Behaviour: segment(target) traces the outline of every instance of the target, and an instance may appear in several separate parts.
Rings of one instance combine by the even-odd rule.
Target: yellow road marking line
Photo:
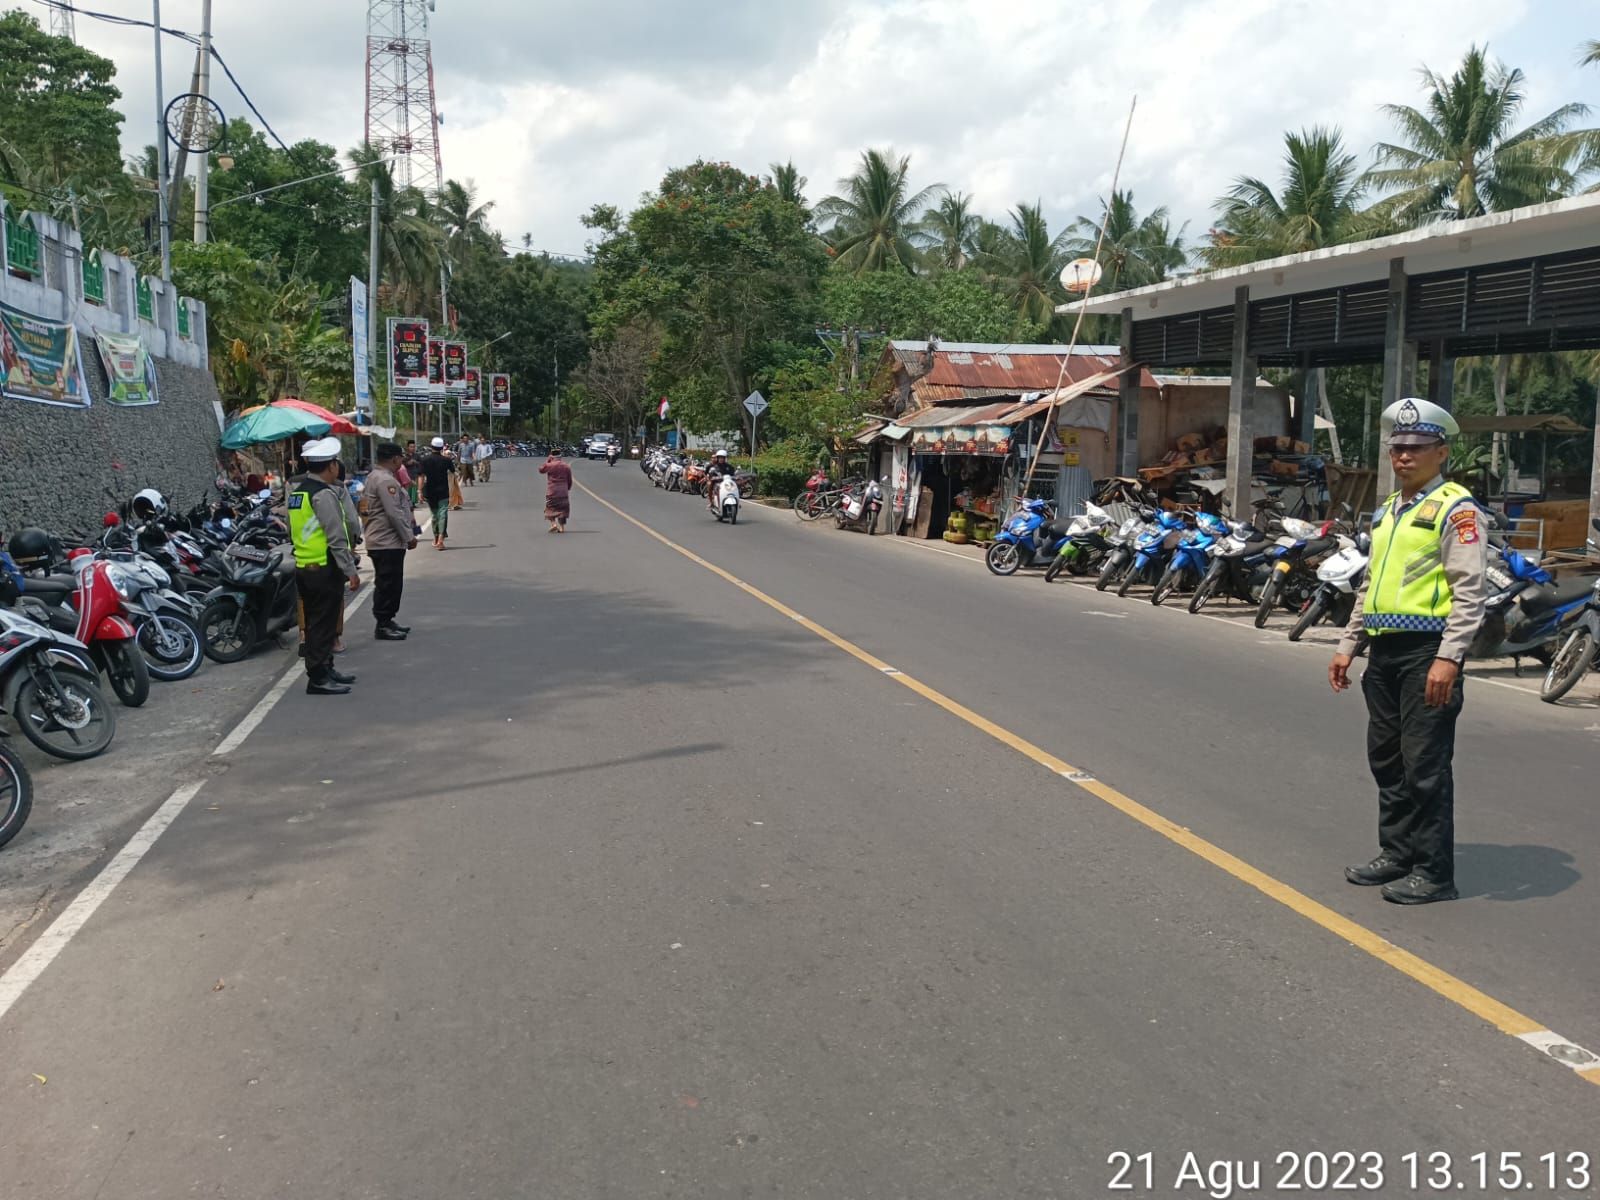
[[[1523,1041],[1590,1082],[1600,1085],[1600,1057],[1551,1031],[1547,1027],[1277,879],[926,684],[896,668],[644,524],[580,483],[576,485],[595,501],[662,544],[733,585],[863,663],[1169,840],[1490,1024],[1506,1034]]]

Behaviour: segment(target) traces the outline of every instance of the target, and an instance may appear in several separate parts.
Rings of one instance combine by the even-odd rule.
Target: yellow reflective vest
[[[1448,528],[1449,512],[1463,500],[1471,502],[1470,491],[1458,484],[1444,482],[1396,517],[1397,493],[1389,498],[1377,514],[1371,534],[1370,581],[1363,605],[1363,625],[1371,637],[1396,632],[1444,633],[1454,597],[1442,565],[1441,533]]]

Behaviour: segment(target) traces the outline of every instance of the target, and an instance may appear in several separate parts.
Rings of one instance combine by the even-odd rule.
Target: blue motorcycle
[[[1122,579],[1117,592],[1118,596],[1125,596],[1134,583],[1157,583],[1189,526],[1186,513],[1162,510],[1155,513],[1153,521],[1136,537],[1133,547],[1133,559]]]
[[[1583,610],[1590,596],[1593,580],[1575,577],[1557,584],[1550,573],[1493,537],[1486,575],[1489,589],[1484,619],[1467,653],[1471,659],[1530,656],[1549,666],[1558,641]]]
[[[1183,533],[1152,593],[1151,604],[1159,606],[1176,591],[1195,589],[1208,574],[1213,554],[1218,543],[1232,534],[1228,523],[1221,517],[1204,512],[1196,514],[1196,527]]]
[[[1054,518],[1053,508],[1049,502],[1041,499],[1026,500],[1022,508],[1008,519],[985,555],[985,562],[991,572],[1000,576],[1011,576],[1023,567],[1047,563],[1057,555],[1066,538],[1065,532],[1046,528]]]

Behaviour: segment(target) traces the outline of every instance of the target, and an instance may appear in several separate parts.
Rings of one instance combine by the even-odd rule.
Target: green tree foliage
[[[111,60],[43,31],[34,16],[15,10],[0,16],[0,168],[9,179],[48,191],[63,190],[70,185],[82,190],[121,173],[120,128],[123,119],[114,107],[121,94],[112,82],[116,71]]]
[[[913,193],[909,185],[910,157],[895,158],[893,152],[870,149],[864,152],[857,172],[839,181],[840,194],[829,195],[817,207],[817,216],[831,224],[826,237],[841,269],[857,272],[888,270],[914,271],[920,263],[916,242],[916,215],[942,193],[944,185],[936,184]]]
[[[808,229],[802,212],[773,186],[726,164],[700,162],[669,172],[655,192],[623,222],[616,210],[600,205],[585,220],[601,237],[593,249],[595,266],[594,327],[599,341],[607,341],[623,326],[643,320],[660,329],[661,347],[651,381],[653,390],[668,395],[691,429],[704,432],[740,427],[740,403],[763,372],[788,357],[787,347],[811,341],[817,284],[827,265],[824,249]]]
[[[1018,204],[1011,212],[1011,227],[992,249],[977,260],[979,266],[992,274],[1023,320],[1040,328],[1048,327],[1054,319],[1056,302],[1066,299],[1057,277],[1067,258],[1066,247],[1069,235],[1065,233],[1052,238],[1040,202],[1032,205]]]
[[[976,238],[983,220],[974,208],[971,197],[957,192],[942,196],[936,207],[929,208],[922,217],[917,235],[925,254],[933,266],[945,270],[959,270],[966,266],[974,255]]]
[[[1572,192],[1577,184],[1573,168],[1596,141],[1594,133],[1570,128],[1589,111],[1585,104],[1567,103],[1519,130],[1515,130],[1525,98],[1524,73],[1489,59],[1485,50],[1473,45],[1453,74],[1445,76],[1424,68],[1421,74],[1428,96],[1423,109],[1397,104],[1383,106],[1397,126],[1402,140],[1376,147],[1377,167],[1369,177],[1377,188],[1391,193],[1384,207],[1407,226],[1437,219],[1458,219],[1548,201]]]
[[[1070,227],[1063,248],[1071,258],[1096,258],[1097,247],[1103,275],[1099,289],[1106,292],[1145,286],[1165,280],[1188,263],[1188,252],[1183,241],[1183,226],[1174,235],[1168,210],[1163,205],[1140,217],[1131,191],[1120,190],[1113,192],[1108,210],[1103,200],[1100,217],[1079,216]],[[1101,238],[1102,220],[1106,223],[1103,242]]]
[[[924,339],[930,337],[959,342],[1030,342],[1040,336],[1043,328],[1018,311],[1006,296],[996,290],[975,271],[950,271],[928,276],[914,276],[899,272],[881,272],[859,275],[830,272],[822,282],[821,297],[822,318],[828,325],[881,331],[896,339]]]

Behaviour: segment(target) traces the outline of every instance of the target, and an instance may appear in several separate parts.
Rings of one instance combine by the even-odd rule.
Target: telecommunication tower
[[[73,9],[61,3],[51,3],[50,8],[50,33],[55,36],[64,37],[75,42],[75,26]]]
[[[429,33],[429,13],[435,10],[434,0],[369,0],[367,54],[365,135],[367,144],[384,155],[402,155],[390,164],[396,183],[402,186],[414,186],[430,194],[436,193],[443,177]]]

